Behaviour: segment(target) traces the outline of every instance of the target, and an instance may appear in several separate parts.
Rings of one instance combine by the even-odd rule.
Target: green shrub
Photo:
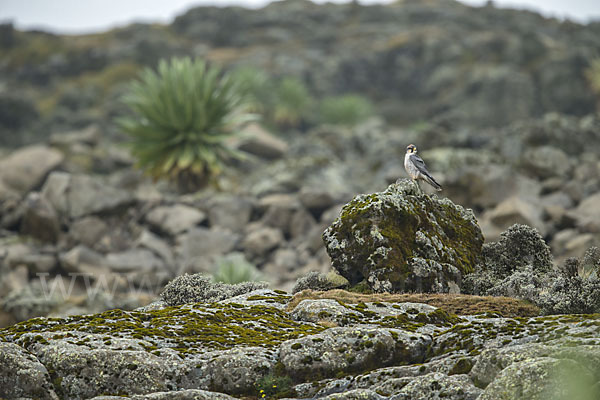
[[[593,90],[600,96],[600,57],[591,60],[590,66],[586,71],[586,76]]]
[[[277,86],[275,93],[275,102],[272,119],[277,125],[297,127],[305,117],[312,101],[312,99],[305,85],[299,79],[288,77],[281,80]]]
[[[217,260],[215,270],[213,274],[213,281],[231,284],[235,284],[245,282],[259,281],[261,276],[261,275],[255,266],[246,260],[242,253],[232,253]]]
[[[268,76],[264,71],[248,66],[236,68],[232,73],[238,85],[239,90],[247,103],[250,110],[264,115],[272,107],[275,102],[274,95],[274,90]]]
[[[286,397],[296,395],[292,387],[292,381],[289,376],[279,375],[274,373],[270,373],[257,381],[255,385],[257,395],[259,399],[269,399]]]
[[[373,112],[373,107],[370,101],[363,97],[356,95],[345,95],[343,96],[328,97],[322,100],[320,110],[321,118],[321,122],[326,123],[350,126],[354,126],[372,116]]]
[[[233,80],[227,75],[223,75],[218,68],[208,67],[203,61],[184,58],[160,61],[157,72],[147,68],[141,73],[139,80],[132,83],[129,92],[124,99],[125,104],[133,111],[133,116],[119,119],[120,128],[132,138],[129,144],[140,168],[145,169],[154,179],[165,178],[175,180],[183,191],[191,191],[196,190],[207,184],[211,178],[220,173],[226,160],[237,154],[227,146],[226,140],[249,115],[241,110],[242,102]]]

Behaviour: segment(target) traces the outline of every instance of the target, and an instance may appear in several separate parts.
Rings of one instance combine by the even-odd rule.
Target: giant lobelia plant
[[[129,145],[138,165],[155,179],[164,178],[174,180],[182,191],[188,192],[200,189],[221,172],[227,160],[241,155],[227,145],[229,136],[237,134],[239,126],[253,117],[244,111],[243,100],[236,87],[235,80],[216,67],[209,67],[204,61],[187,58],[175,58],[168,61],[160,60],[157,71],[147,68],[141,73],[140,78],[132,83],[123,101],[132,110],[132,115],[119,119],[119,125],[130,138]]]

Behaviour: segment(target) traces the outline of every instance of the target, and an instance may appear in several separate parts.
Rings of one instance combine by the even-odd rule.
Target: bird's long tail
[[[442,187],[431,175],[427,174],[426,176],[425,174],[426,180],[426,181],[438,191],[442,191]]]

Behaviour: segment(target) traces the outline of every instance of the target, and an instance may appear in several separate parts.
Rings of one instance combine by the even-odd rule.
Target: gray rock
[[[327,400],[384,400],[385,398],[372,390],[366,389],[356,389],[334,394],[323,397],[319,397],[320,399]]]
[[[303,300],[295,307],[291,314],[292,318],[302,321],[318,323],[319,322],[335,322],[336,324],[345,325],[344,321],[349,321],[348,317],[352,315],[356,315],[352,310],[333,299],[320,299],[316,300]]]
[[[147,273],[152,271],[156,272],[165,271],[165,263],[160,259],[151,251],[147,249],[137,248],[118,253],[111,253],[106,256],[106,264],[112,271],[121,273],[128,272],[143,272]]]
[[[538,203],[531,202],[523,198],[513,196],[506,199],[491,210],[487,211],[482,217],[482,219],[488,219],[501,230],[505,230],[510,226],[516,223],[532,226],[545,235],[547,229],[542,220],[542,214],[543,210]]]
[[[0,161],[0,181],[2,185],[16,192],[21,196],[41,185],[48,174],[54,169],[60,165],[64,158],[60,151],[41,145],[33,145],[16,150],[7,157]]]
[[[481,400],[516,400],[520,399],[543,400],[550,398],[555,399],[596,399],[600,395],[593,375],[589,370],[572,360],[558,360],[550,358],[531,358],[526,360],[514,363],[501,371],[493,382],[489,384],[479,398]]]
[[[46,346],[32,349],[40,361],[55,374],[62,378],[56,388],[60,395],[72,399],[82,399],[89,398],[106,393],[120,393],[139,394],[163,391],[175,385],[171,382],[177,373],[175,369],[181,365],[173,361],[169,366],[160,358],[145,351],[133,350],[117,350],[102,348],[91,349],[86,346],[71,344],[66,341],[52,341]]]
[[[298,268],[299,262],[299,258],[298,254],[294,249],[290,248],[279,248],[273,253],[272,260],[276,270],[284,272],[285,271],[292,271]]]
[[[577,222],[578,227],[585,232],[600,233],[600,192],[583,199],[576,209],[572,211],[573,215]]]
[[[200,227],[192,229],[188,232],[177,237],[177,249],[178,257],[183,265],[184,269],[198,261],[205,261],[212,265],[214,257],[226,254],[234,250],[240,239],[239,235],[225,229]]]
[[[23,265],[17,265],[6,269],[2,268],[0,271],[2,271],[0,278],[0,293],[8,294],[12,292],[16,293],[18,291],[26,287],[29,281],[29,271],[27,266]],[[0,310],[0,316],[2,316],[2,322],[12,320],[12,324],[16,322],[13,316],[5,310]],[[0,306],[5,303],[0,299]],[[0,268],[2,265],[0,262]]]
[[[340,202],[339,196],[337,196],[323,188],[317,188],[305,187],[300,190],[299,199],[302,205],[307,209],[317,218],[326,210]]]
[[[337,217],[339,216],[342,209],[344,205],[342,204],[336,204],[324,211],[321,215],[320,221],[322,224],[326,224],[327,226],[334,222]]]
[[[363,370],[374,363],[381,366],[403,362],[420,362],[424,359],[426,349],[431,340],[430,336],[407,332],[396,329],[381,329],[364,326],[330,328],[322,333],[284,342],[280,347],[280,359],[288,374],[294,378],[319,377],[330,377],[341,371],[349,372]]]
[[[69,214],[68,190],[70,185],[71,177],[70,173],[60,172],[54,172],[49,175],[44,184],[41,191],[43,197],[48,200],[63,219],[67,218]]]
[[[67,148],[73,145],[82,143],[91,146],[97,145],[100,140],[102,133],[98,125],[91,125],[83,129],[65,132],[57,133],[50,135],[49,141],[52,146],[58,147]]]
[[[126,191],[118,189],[108,186],[98,178],[82,175],[72,175],[65,173],[54,172],[47,179],[42,190],[42,196],[46,198],[54,207],[60,215],[66,218],[79,218],[88,215],[110,212],[122,207],[132,204],[134,200],[131,194]]]
[[[390,185],[385,192],[357,196],[343,208],[339,217],[324,233],[323,237],[334,268],[352,284],[365,280],[373,291],[382,292],[422,291],[427,292],[448,292],[458,287],[462,275],[472,271],[480,255],[483,237],[472,212],[454,204],[450,200],[419,194],[413,183],[404,180],[397,184]]]
[[[252,231],[243,239],[242,244],[246,254],[252,259],[258,257],[262,257],[266,256],[268,252],[281,245],[284,241],[284,237],[280,229],[265,227],[260,227],[257,229]]]
[[[109,227],[101,218],[94,216],[87,216],[76,220],[71,223],[69,227],[69,236],[72,242],[84,245],[90,248],[95,247],[101,239],[108,231]]]
[[[34,274],[43,273],[47,273],[54,269],[58,264],[58,260],[56,254],[53,252],[46,252],[42,251],[38,252],[32,249],[29,253],[12,256],[9,263],[12,267],[22,265],[26,266],[30,273]]]
[[[176,235],[187,231],[196,226],[206,219],[205,213],[193,207],[182,204],[176,204],[171,206],[161,206],[154,208],[145,216],[145,220],[151,225],[162,232],[172,235]]]
[[[542,345],[528,344],[526,345],[520,345],[503,348],[492,348],[484,350],[477,358],[475,363],[469,374],[474,383],[481,388],[487,387],[503,369],[515,362],[519,362],[531,358],[547,356],[553,352],[552,348]]]
[[[303,208],[300,208],[293,213],[290,220],[289,232],[292,239],[299,239],[301,240],[307,236],[316,226],[316,221],[314,217],[307,211]]]
[[[264,215],[261,220],[261,223],[267,226],[280,229],[284,234],[289,235],[292,227],[292,219],[301,206],[298,200],[295,196],[284,194],[277,194],[263,197],[259,203],[259,207],[265,209]]]
[[[472,207],[490,208],[495,206],[508,197],[515,196],[527,199],[536,197],[540,191],[540,183],[534,179],[526,177],[518,173],[509,166],[485,162],[481,164],[477,162],[467,164],[456,170],[454,166],[450,167],[447,188],[443,189],[448,191],[447,195],[457,203]]]
[[[66,252],[59,255],[60,262],[64,269],[71,272],[84,273],[90,273],[99,272],[106,267],[106,261],[103,255],[83,245],[79,245]]]
[[[154,400],[230,400],[235,400],[235,398],[222,393],[197,389],[186,389],[188,390],[183,390],[163,392],[158,392],[141,395],[135,395],[130,397],[116,396],[101,396],[93,397],[92,400],[118,400],[122,399],[141,400],[147,399]]]
[[[409,383],[405,385],[394,395],[389,400],[410,400],[414,399],[433,400],[443,399],[456,400],[476,400],[483,390],[474,386],[466,375],[455,375],[449,376],[439,373],[432,373],[412,379]]]
[[[64,302],[67,296],[68,287],[68,283],[58,281],[61,277],[49,279],[47,275],[43,275],[40,280],[36,280],[30,281],[24,288],[15,288],[1,299],[0,304],[4,310],[12,314],[17,321],[23,321],[40,316],[45,316]],[[63,288],[67,290],[59,290]]]
[[[50,376],[46,367],[33,356],[18,345],[11,343],[0,342],[0,396],[4,398],[25,398],[48,399],[58,399],[50,380]]]
[[[45,242],[53,243],[57,243],[60,233],[60,225],[57,213],[49,201],[36,192],[30,192],[27,196],[22,206],[24,207],[20,232],[25,235],[29,235]]]
[[[164,241],[157,236],[153,234],[147,230],[143,230],[139,237],[136,241],[136,246],[147,249],[151,251],[162,259],[166,265],[170,270],[174,270],[174,258],[173,253],[170,246]]]
[[[284,141],[276,137],[257,124],[251,124],[243,130],[241,141],[237,145],[238,149],[265,159],[273,160],[283,157],[288,150],[288,144]]]
[[[271,350],[258,347],[242,347],[234,349],[220,352],[215,352],[207,363],[203,367],[205,374],[209,376],[212,383],[212,390],[233,394],[240,394],[249,393],[255,390],[255,385],[259,380],[272,371],[277,360],[276,353]]]
[[[562,178],[566,178],[571,169],[571,165],[570,160],[566,153],[560,149],[550,146],[541,146],[526,150],[522,158],[521,165],[526,171],[540,179],[543,179],[557,176]]]
[[[229,195],[212,197],[208,202],[208,217],[211,227],[217,227],[227,229],[237,233],[241,232],[252,216],[253,203],[250,199]]]

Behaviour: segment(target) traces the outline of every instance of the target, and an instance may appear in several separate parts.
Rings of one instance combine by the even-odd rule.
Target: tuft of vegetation
[[[591,61],[589,68],[586,71],[586,76],[588,80],[593,91],[600,97],[600,56]]]
[[[308,290],[296,293],[286,306],[287,311],[291,312],[301,301],[308,299],[335,299],[347,304],[365,302],[400,303],[408,302],[428,304],[439,308],[450,314],[465,315],[473,315],[485,313],[497,314],[506,317],[529,317],[539,315],[539,309],[532,304],[515,298],[486,296],[486,297],[458,294],[419,293],[403,294],[392,293],[358,294],[345,290],[335,289],[327,291],[314,291]]]
[[[189,303],[212,303],[253,291],[266,288],[268,283],[262,282],[246,282],[235,284],[216,283],[211,281],[211,277],[200,274],[195,274],[191,275],[185,274],[174,279],[166,285],[160,295],[161,299],[166,303],[171,306],[179,305]]]
[[[204,61],[187,58],[179,59],[175,58],[170,61],[160,60],[157,72],[147,67],[141,74],[139,80],[132,83],[129,92],[124,98],[124,102],[133,112],[132,116],[118,119],[121,129],[130,136],[130,147],[139,167],[146,170],[154,179],[165,178],[175,180],[182,191],[193,191],[203,187],[214,177],[221,172],[227,160],[240,155],[227,145],[227,139],[235,133],[240,124],[248,120],[250,115],[243,110],[242,97],[237,90],[234,80],[215,67],[209,67]]]
[[[585,253],[581,260],[572,257],[567,259],[561,268],[548,276],[546,285],[548,288],[540,293],[537,301],[544,314],[567,314],[580,313],[587,314],[600,312],[600,279],[599,275],[600,259],[600,248],[591,246]]]
[[[501,234],[500,238],[497,242],[489,243],[484,245],[482,251],[486,267],[491,270],[501,278],[507,277],[515,271],[519,270],[528,265],[538,272],[546,272],[553,268],[553,259],[550,249],[536,229],[526,225],[520,224],[514,224]]]
[[[229,284],[235,284],[244,282],[261,281],[261,275],[256,266],[246,260],[246,259],[242,253],[233,253],[219,258],[216,263],[216,267],[213,276],[213,281]]]
[[[305,276],[298,278],[292,290],[293,294],[300,292],[307,289],[318,291],[325,291],[333,289],[347,287],[348,283],[347,279],[338,274],[333,271],[327,274],[320,273],[315,271],[311,271]]]
[[[506,296],[528,301],[540,308],[542,314],[587,314],[600,312],[600,249],[596,247],[589,248],[582,259],[568,258],[562,266],[554,269],[548,247],[535,229],[522,225],[514,225],[503,233],[500,241],[484,245],[484,265],[477,267],[476,271],[466,276],[463,281],[463,292],[478,295]]]
[[[290,77],[286,77],[280,81],[276,89],[276,101],[273,112],[273,121],[279,125],[288,126],[299,126],[307,112],[312,101],[312,99],[305,85],[298,79]]]
[[[271,85],[269,77],[264,71],[248,66],[236,68],[232,73],[232,75],[238,84],[239,91],[248,105],[250,111],[265,115],[275,102],[273,89]]]
[[[269,399],[280,398],[295,395],[294,391],[292,388],[292,379],[288,376],[282,375],[278,375],[274,373],[270,373],[259,380],[255,383],[256,392],[258,399]]]
[[[320,116],[321,122],[331,124],[350,126],[354,126],[362,122],[373,115],[373,105],[367,98],[357,95],[345,95],[341,96],[327,97],[321,101],[320,112]]]
[[[514,224],[501,234],[500,241],[484,244],[482,251],[483,259],[483,265],[478,265],[473,273],[466,276],[463,281],[463,292],[480,295],[507,296],[526,300],[537,303],[538,295],[545,281],[544,277],[553,269],[553,259],[549,248],[537,230],[526,225]]]

